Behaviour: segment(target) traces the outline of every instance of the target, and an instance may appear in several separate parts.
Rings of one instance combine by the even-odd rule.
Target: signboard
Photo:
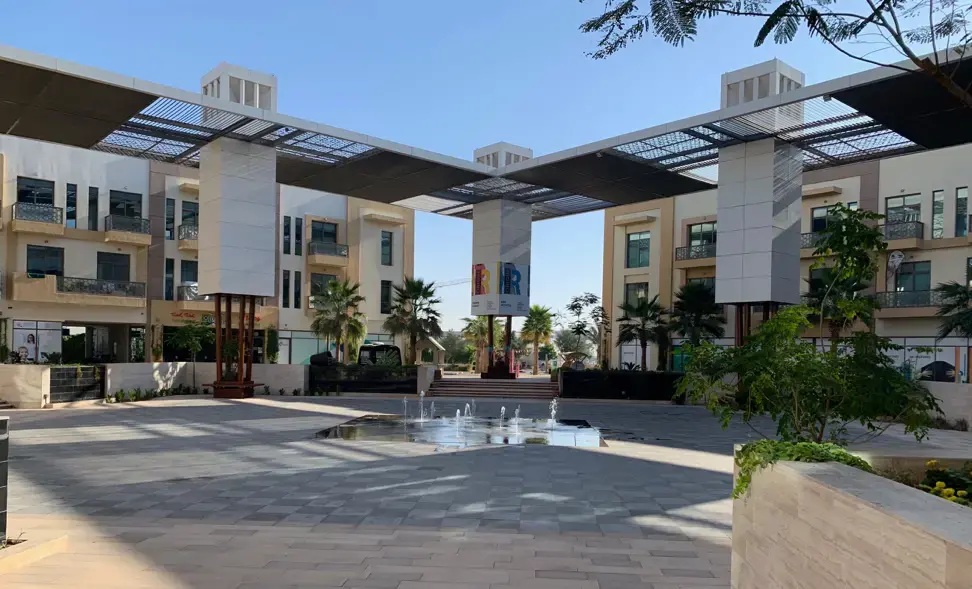
[[[499,262],[493,264],[472,264],[472,291],[471,314],[476,315],[525,316],[529,313],[530,265]]]
[[[62,324],[58,322],[14,320],[13,325],[12,351],[20,356],[20,362],[46,362],[46,354],[56,353],[60,354],[62,350]]]

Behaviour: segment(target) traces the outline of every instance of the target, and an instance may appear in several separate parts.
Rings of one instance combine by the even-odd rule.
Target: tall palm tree
[[[314,309],[314,318],[311,324],[311,330],[320,338],[333,339],[337,347],[337,360],[342,360],[341,346],[342,342],[360,340],[366,331],[365,315],[358,310],[358,306],[365,301],[365,297],[359,294],[360,285],[345,278],[345,281],[332,280],[312,294],[311,304]],[[346,353],[343,357],[348,358]]]
[[[463,318],[465,325],[460,331],[462,337],[476,348],[476,364],[477,368],[480,372],[484,371],[488,363],[487,355],[490,344],[488,340],[488,318],[484,315],[471,318]],[[493,328],[494,335],[500,332],[501,327],[498,319],[494,318],[493,323]]]
[[[533,352],[533,374],[538,375],[539,359],[539,350],[541,345],[549,342],[553,332],[553,320],[550,308],[538,305],[532,305],[526,318],[521,331],[522,336],[532,342]]]
[[[972,288],[962,283],[952,281],[947,283],[939,284],[934,290],[942,299],[936,314],[940,317],[940,322],[937,339],[948,337],[954,333],[961,337],[972,338]]]
[[[426,282],[422,279],[406,277],[402,285],[394,287],[394,300],[390,316],[384,323],[384,329],[393,334],[404,334],[408,339],[408,352],[409,364],[415,364],[417,360],[417,344],[420,339],[439,336],[443,333],[439,323],[441,316],[436,307],[441,301],[435,295],[435,282]]]
[[[704,283],[696,282],[684,284],[675,295],[675,299],[671,313],[671,320],[670,327],[672,332],[682,335],[692,345],[698,345],[702,340],[723,337],[725,320],[722,311],[722,306],[715,303],[715,297],[714,288]]]
[[[643,371],[647,370],[647,345],[651,342],[657,342],[667,346],[667,342],[658,341],[662,333],[658,331],[659,325],[664,323],[664,310],[658,301],[658,294],[651,299],[639,298],[634,302],[626,302],[618,306],[623,315],[619,319],[618,346],[630,343],[638,343],[641,348],[641,367]]]

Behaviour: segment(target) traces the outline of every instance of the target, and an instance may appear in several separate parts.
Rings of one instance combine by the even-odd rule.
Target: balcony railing
[[[311,241],[308,245],[308,251],[310,255],[324,255],[344,257],[348,257],[348,246],[344,244],[340,244],[327,242],[321,242]]]
[[[813,232],[809,233],[801,233],[801,248],[816,248],[817,244],[823,236],[823,234],[818,232]]]
[[[198,291],[198,283],[186,283],[177,287],[177,298],[181,301],[211,301],[215,299],[212,295],[201,295]]]
[[[893,291],[876,293],[877,301],[881,308],[907,308],[930,307],[940,306],[941,300],[941,295],[937,291],[931,290],[925,291]]]
[[[151,224],[149,219],[138,217],[131,217],[119,215],[107,215],[105,218],[105,231],[117,231],[147,234],[151,234]]]
[[[886,240],[909,239],[922,239],[924,234],[924,226],[922,222],[916,221],[903,221],[901,222],[889,222],[882,226],[883,235]]]
[[[145,283],[70,277],[57,276],[57,291],[64,293],[141,298],[145,298]]]
[[[18,202],[13,205],[12,211],[14,220],[19,220],[59,224],[63,224],[63,208],[48,205],[23,202]]]
[[[178,240],[198,240],[198,225],[194,224],[183,224],[178,226]]]
[[[676,261],[700,259],[710,258],[716,256],[716,243],[706,244],[680,247],[675,249],[675,257]]]

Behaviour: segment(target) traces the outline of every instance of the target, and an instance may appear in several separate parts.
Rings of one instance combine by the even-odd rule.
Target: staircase
[[[444,378],[434,382],[427,395],[435,397],[444,397],[448,396],[474,398],[551,399],[559,395],[558,384],[545,379],[512,379],[508,380],[469,378]]]

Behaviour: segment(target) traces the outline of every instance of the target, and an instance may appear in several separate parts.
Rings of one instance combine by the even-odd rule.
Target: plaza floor
[[[248,401],[168,400],[77,409],[11,412],[10,536],[69,536],[67,550],[0,578],[3,587],[153,587],[212,588],[345,587],[403,589],[607,588],[620,587],[664,589],[729,586],[731,447],[757,435],[741,424],[723,431],[704,409],[642,403],[562,402],[559,417],[582,419],[612,432],[607,448],[496,446],[456,450],[417,444],[314,439],[314,432],[364,414],[401,411],[400,399],[259,397]],[[519,402],[523,417],[545,417],[547,404]],[[466,400],[436,399],[437,413],[452,415]],[[967,444],[966,437],[944,433],[927,444]],[[498,415],[502,401],[479,402],[478,415]],[[881,444],[907,444],[903,435],[891,431]]]

